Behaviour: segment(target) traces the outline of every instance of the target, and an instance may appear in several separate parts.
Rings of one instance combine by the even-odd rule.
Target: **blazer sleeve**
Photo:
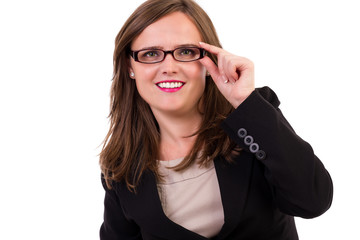
[[[272,191],[273,199],[279,210],[288,215],[297,216],[304,218],[311,218],[319,216],[327,210],[331,205],[333,193],[332,179],[322,163],[314,153],[312,148],[308,143],[298,136],[283,115],[278,107],[280,103],[275,93],[269,87],[264,87],[256,90],[236,109],[225,120],[222,125],[225,132],[245,151],[253,152],[256,161],[260,161],[264,167],[264,175],[268,182]]]
[[[126,216],[121,206],[119,198],[117,194],[115,186],[111,189],[106,186],[105,181],[102,174],[101,181],[102,179],[102,184],[105,190],[104,211],[104,220],[101,226],[100,231],[100,240],[115,240],[124,239],[138,240],[142,239],[139,228],[136,223],[126,218]]]

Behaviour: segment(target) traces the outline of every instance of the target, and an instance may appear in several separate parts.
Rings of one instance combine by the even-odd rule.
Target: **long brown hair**
[[[144,171],[152,171],[158,178],[157,163],[160,137],[158,124],[148,104],[142,99],[137,90],[135,83],[129,76],[129,52],[132,41],[148,26],[168,14],[179,11],[190,17],[198,29],[204,42],[221,47],[216,31],[210,19],[203,9],[192,0],[148,0],[138,7],[127,20],[118,34],[115,41],[113,82],[111,88],[110,125],[110,129],[104,141],[104,145],[100,155],[100,164],[107,186],[111,188],[111,181],[124,181],[130,190],[135,190]],[[193,163],[196,158],[200,157],[200,163],[204,164],[218,156],[222,156],[229,161],[235,145],[221,129],[219,125],[233,109],[233,108],[218,90],[212,79],[208,75],[204,93],[200,100],[203,119],[202,123],[198,131],[193,134],[197,136],[192,150],[176,168],[176,170],[184,169]],[[216,63],[217,58],[209,53],[210,58]]]

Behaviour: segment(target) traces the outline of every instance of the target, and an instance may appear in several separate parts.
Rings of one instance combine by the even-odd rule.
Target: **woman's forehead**
[[[138,49],[158,46],[164,48],[172,48],[180,45],[187,44],[198,45],[198,42],[202,40],[201,34],[200,33],[196,26],[189,17],[185,14],[181,12],[176,12],[165,16],[161,18],[157,21],[151,24],[147,27],[136,37],[132,43],[132,49]]]

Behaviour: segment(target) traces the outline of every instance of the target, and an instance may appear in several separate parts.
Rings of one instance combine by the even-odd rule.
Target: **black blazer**
[[[293,216],[298,216],[304,218],[311,218],[321,215],[331,206],[333,190],[331,178],[321,162],[314,154],[310,145],[299,137],[295,133],[278,108],[280,103],[274,92],[267,87],[256,90],[223,122],[222,126],[224,130],[243,150],[233,163],[229,164],[219,157],[214,160],[224,211],[225,222],[219,234],[212,239],[217,239],[292,240],[298,238]],[[100,239],[104,240],[127,239],[140,239],[202,240],[206,238],[188,230],[168,219],[163,211],[157,190],[156,180],[152,172],[147,172],[143,177],[136,194],[129,192],[123,183],[114,183],[112,191],[108,189],[102,178],[103,185],[106,191],[104,205],[104,221],[100,230]]]

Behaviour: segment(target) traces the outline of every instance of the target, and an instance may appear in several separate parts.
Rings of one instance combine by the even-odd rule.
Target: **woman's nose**
[[[161,62],[162,68],[163,73],[166,74],[176,73],[178,70],[178,64],[179,62],[175,60],[172,54],[166,54],[166,55],[163,61]]]

